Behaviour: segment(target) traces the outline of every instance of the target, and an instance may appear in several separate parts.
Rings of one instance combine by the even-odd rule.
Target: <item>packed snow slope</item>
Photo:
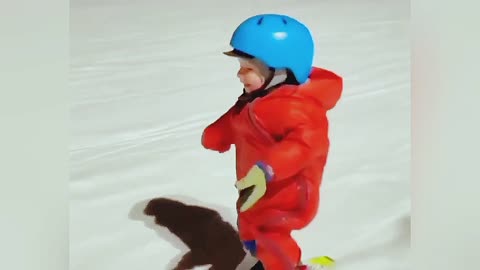
[[[71,5],[71,140],[70,224],[71,270],[92,270],[171,269],[189,249],[164,228],[153,224],[153,218],[141,214],[148,200],[159,197],[167,197],[213,209],[235,226],[234,151],[221,154],[203,149],[199,143],[203,128],[225,111],[241,93],[241,86],[236,76],[238,62],[221,54],[227,49],[231,32],[246,17],[259,13],[281,12],[299,18],[309,25],[316,39],[316,65],[333,71],[344,77],[344,93],[337,106],[329,112],[331,147],[321,192],[321,209],[316,219],[307,229],[293,233],[303,249],[304,258],[326,254],[339,259],[339,270],[406,270],[410,233],[409,173],[410,169],[410,124],[409,1],[351,0],[330,1],[306,0],[250,0],[236,1],[214,0],[197,1],[109,0],[72,0]],[[237,268],[245,269],[247,262]]]

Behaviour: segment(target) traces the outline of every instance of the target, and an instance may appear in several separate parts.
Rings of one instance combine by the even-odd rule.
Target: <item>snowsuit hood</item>
[[[327,110],[333,109],[337,103],[340,98],[342,92],[343,86],[343,81],[341,77],[331,71],[325,69],[317,68],[313,68],[310,78],[310,81],[305,84],[301,85],[299,91],[303,93],[304,95],[312,98],[321,104]]]
[[[330,110],[335,107],[342,94],[343,86],[343,79],[333,72],[322,68],[314,67],[312,70],[309,81],[300,85],[284,85],[285,90],[289,91],[290,89],[292,95],[294,95],[311,100],[318,104],[326,110]],[[273,96],[275,92],[273,91]]]

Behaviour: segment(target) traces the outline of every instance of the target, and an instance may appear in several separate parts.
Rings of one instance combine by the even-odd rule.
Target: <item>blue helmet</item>
[[[242,22],[235,30],[231,38],[230,44],[235,50],[224,54],[231,55],[237,55],[245,54],[260,59],[268,66],[272,68],[282,68],[289,69],[293,74],[299,83],[304,83],[308,78],[312,69],[314,54],[314,42],[311,34],[308,28],[303,24],[297,20],[288,16],[279,14],[260,14],[249,18]]]

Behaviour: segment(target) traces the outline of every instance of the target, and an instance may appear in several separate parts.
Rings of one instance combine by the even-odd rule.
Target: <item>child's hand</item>
[[[246,189],[250,189],[246,194],[245,199],[243,195],[239,198],[240,202],[240,212],[243,212],[249,209],[257,203],[264,195],[266,193],[267,183],[273,176],[273,173],[269,167],[264,165],[260,163],[256,163],[249,171],[245,177],[236,182],[235,186],[240,192],[240,194],[244,195],[242,191]]]
[[[206,128],[208,129],[205,129],[202,135],[201,142],[204,147],[204,148],[216,151],[220,153],[222,153],[226,152],[231,149],[231,145],[229,144],[224,142],[224,137],[222,133],[217,130],[214,130],[210,128]]]

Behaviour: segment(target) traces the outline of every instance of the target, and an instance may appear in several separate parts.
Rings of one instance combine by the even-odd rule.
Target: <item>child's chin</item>
[[[245,91],[248,93],[254,92],[256,89],[253,89],[252,87],[244,85]]]

